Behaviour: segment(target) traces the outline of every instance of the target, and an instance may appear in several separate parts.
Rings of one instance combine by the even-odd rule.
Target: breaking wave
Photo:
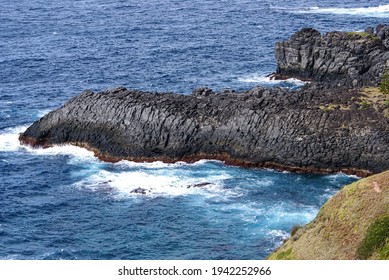
[[[350,15],[362,17],[364,17],[389,18],[389,5],[378,5],[380,6],[372,7],[368,7],[346,8],[329,8],[313,7],[298,11],[301,13],[325,14],[346,15]]]

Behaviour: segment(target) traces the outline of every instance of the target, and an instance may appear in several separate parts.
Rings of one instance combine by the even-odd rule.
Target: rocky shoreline
[[[334,70],[331,63],[322,72],[323,66],[318,67],[320,59],[327,61],[327,55],[320,56],[324,43],[328,41],[329,35],[322,37],[317,31],[305,29],[295,34],[287,41],[277,44],[275,50],[278,66],[276,77],[293,77],[310,79],[314,82],[296,91],[289,91],[284,89],[256,87],[248,91],[236,93],[230,90],[224,90],[216,93],[206,88],[195,89],[191,95],[165,93],[150,93],[118,88],[95,93],[86,91],[70,100],[62,107],[51,112],[31,125],[19,138],[22,143],[37,147],[46,147],[54,145],[72,144],[93,150],[100,159],[114,162],[124,159],[136,161],[150,161],[161,160],[165,162],[186,161],[190,162],[202,159],[216,159],[235,165],[254,167],[266,167],[297,172],[316,172],[320,173],[341,172],[365,176],[389,169],[389,127],[384,104],[362,90],[362,86],[377,86],[378,72],[383,70],[389,57],[387,47],[389,28],[383,25],[372,36],[378,38],[374,44],[366,45],[366,36],[351,34],[347,45],[344,37],[340,46],[354,46],[350,55],[343,54],[347,61]],[[326,52],[335,55],[340,49],[335,43],[333,48],[327,45]],[[359,45],[366,46],[362,53],[356,51]],[[373,54],[384,62],[371,61]],[[340,63],[338,59],[330,60],[335,65]],[[337,83],[330,82],[334,76]],[[353,59],[355,53],[359,59]],[[360,78],[355,83],[355,76]]]

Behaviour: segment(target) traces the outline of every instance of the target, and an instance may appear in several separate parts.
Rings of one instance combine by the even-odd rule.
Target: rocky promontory
[[[384,69],[388,66],[389,56],[389,26],[383,25],[378,25],[375,29],[371,28],[367,28],[364,32],[344,32],[334,31],[323,35],[317,30],[310,28],[305,28],[291,36],[288,40],[276,43],[275,50],[275,55],[278,67],[275,77],[279,79],[291,78],[291,77],[305,80],[325,82],[332,85],[345,86],[376,86]]]
[[[277,44],[275,49],[278,66],[277,75],[310,79],[316,81],[296,91],[290,91],[285,89],[256,87],[251,90],[237,93],[231,90],[216,92],[206,88],[201,88],[188,95],[168,93],[150,93],[118,88],[97,93],[86,91],[70,100],[62,107],[51,112],[31,125],[20,137],[20,142],[37,147],[47,147],[52,145],[73,144],[93,150],[99,158],[109,161],[118,161],[124,159],[136,161],[151,161],[160,160],[165,162],[192,161],[203,159],[218,159],[230,164],[257,167],[268,167],[299,172],[346,172],[363,176],[389,169],[389,128],[385,102],[386,97],[375,88],[337,87],[332,86],[332,79],[345,85],[356,84],[377,86],[377,82],[389,55],[387,51],[389,28],[381,25],[368,36],[335,32],[324,36],[312,29],[304,29],[298,32],[287,41]]]
[[[215,93],[208,89],[199,89],[191,95],[148,93],[122,88],[95,93],[87,91],[72,99],[62,107],[51,112],[32,125],[20,136],[20,140],[26,144],[45,147],[53,145],[70,144],[81,146],[95,151],[97,156],[104,160],[113,161],[124,159],[139,161],[148,161],[161,160],[166,162],[183,161],[194,161],[200,159],[218,159],[230,164],[247,166],[272,167],[294,171],[315,172],[330,172],[343,171],[365,175],[382,171],[389,168],[389,131],[388,122],[383,113],[372,106],[362,107],[362,95],[354,90],[344,91],[326,90],[312,86],[306,89],[294,92],[278,89],[255,88],[246,92],[236,93],[227,91]]]

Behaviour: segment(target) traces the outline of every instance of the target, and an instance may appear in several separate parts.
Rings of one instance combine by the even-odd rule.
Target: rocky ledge
[[[364,102],[364,95],[358,90],[333,89],[329,90],[319,85],[313,85],[294,92],[278,89],[270,89],[257,87],[249,91],[237,93],[226,90],[216,93],[204,88],[196,90],[190,95],[185,95],[166,93],[148,93],[120,88],[95,93],[86,91],[70,100],[62,107],[51,112],[31,125],[20,137],[20,142],[37,147],[47,147],[52,145],[73,144],[93,150],[98,157],[107,161],[118,161],[124,159],[138,161],[151,161],[160,160],[165,162],[186,161],[193,161],[201,159],[215,159],[222,160],[229,164],[258,167],[269,167],[300,172],[333,172],[342,171],[363,176],[389,169],[389,126],[382,107]]]

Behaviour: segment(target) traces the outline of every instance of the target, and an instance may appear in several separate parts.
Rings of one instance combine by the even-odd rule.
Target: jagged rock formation
[[[318,31],[311,28],[305,28],[291,36],[289,40],[282,42],[276,43],[275,50],[275,55],[278,67],[275,77],[279,79],[294,77],[304,80],[309,80],[327,82],[333,85],[346,86],[376,86],[385,67],[389,65],[389,26],[383,25],[378,25],[375,32],[373,28],[367,28],[365,32],[330,32],[323,36]]]
[[[290,238],[279,248],[268,257],[268,259],[307,259],[312,260],[317,259],[321,260],[330,259],[340,260],[361,259],[389,259],[389,170],[380,174],[369,177],[358,181],[350,185],[346,186],[330,199],[321,207],[320,211],[314,220],[299,230],[295,230]]]
[[[29,127],[20,137],[21,142],[35,146],[46,146],[69,143],[91,149],[102,159],[112,161],[124,159],[139,161],[162,160],[166,162],[179,161],[192,161],[200,159],[220,159],[230,164],[271,167],[296,171],[333,172],[341,170],[362,175],[379,172],[389,168],[389,129],[388,122],[382,111],[370,106],[361,106],[360,94],[355,90],[334,89],[326,90],[318,85],[313,85],[299,91],[291,92],[279,89],[268,89],[258,87],[244,93],[235,93],[227,91],[215,93],[208,89],[198,89],[190,95],[147,93],[119,88],[98,93],[87,91],[69,101],[62,107],[51,112]]]

